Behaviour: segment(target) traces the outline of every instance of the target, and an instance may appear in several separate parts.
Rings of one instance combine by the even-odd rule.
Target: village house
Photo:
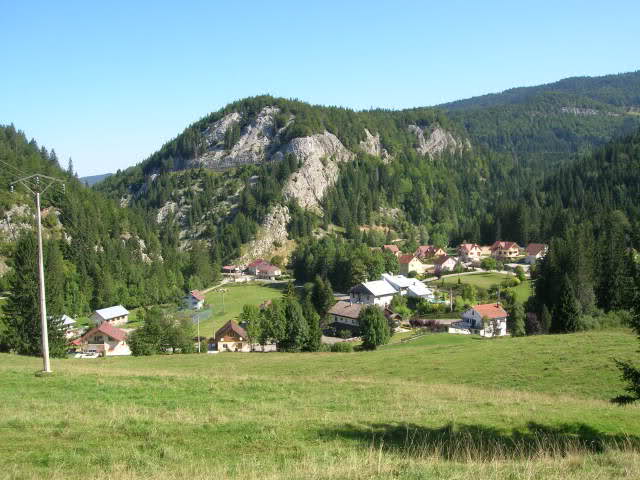
[[[269,279],[273,280],[283,273],[279,267],[275,266],[263,259],[258,259],[246,266],[246,270],[248,274],[254,275],[262,279]]]
[[[375,280],[377,281],[363,282],[350,289],[350,301],[353,303],[377,305],[383,307],[389,305],[393,297],[397,293],[396,289],[384,280]]]
[[[496,241],[491,247],[492,256],[499,260],[512,260],[520,255],[520,248],[517,243],[513,242],[503,241]]]
[[[387,273],[382,273],[382,279],[391,285],[396,290],[397,294],[405,296],[419,298],[431,301],[435,299],[435,296],[432,290],[428,288],[420,281],[414,278],[408,278],[402,275],[394,275]]]
[[[76,327],[76,321],[67,315],[63,313],[61,320],[62,328],[67,339],[72,338],[77,335],[78,331]]]
[[[218,330],[216,332],[213,339],[218,352],[247,352],[251,351],[251,346],[246,331],[234,321],[232,319],[226,323]]]
[[[460,334],[476,334],[487,337],[499,336],[503,336],[507,334],[507,320],[508,314],[499,303],[492,303],[488,304],[479,304],[464,312],[460,321],[452,323],[448,330],[449,333]]]
[[[423,245],[418,247],[414,254],[418,258],[422,260],[423,259],[444,255],[446,255],[446,251],[439,247],[431,245]]]
[[[526,255],[525,262],[529,264],[534,264],[545,256],[548,250],[548,246],[545,244],[536,243],[532,243],[527,246],[526,251]]]
[[[399,264],[399,268],[400,274],[405,275],[409,275],[409,273],[413,271],[417,274],[423,274],[425,271],[425,265],[416,257],[412,254],[405,254],[399,256],[398,260]]]
[[[116,356],[131,355],[131,351],[127,343],[127,332],[114,326],[106,320],[97,326],[91,329],[80,338],[72,342],[72,345],[79,346],[84,353],[97,353],[103,356]]]
[[[458,262],[455,258],[447,255],[443,255],[434,260],[434,273],[439,274],[446,272],[450,272],[454,270]]]
[[[121,305],[114,306],[97,310],[90,317],[94,324],[99,325],[106,322],[114,326],[125,325],[128,321],[129,311]]]
[[[393,244],[389,244],[391,245],[383,245],[382,249],[390,252],[397,256],[398,256],[402,253],[401,252],[398,246]]]
[[[464,262],[478,263],[480,261],[482,250],[479,245],[475,244],[467,243],[462,243],[458,248],[458,254],[461,261]]]
[[[329,322],[334,328],[339,329],[342,327],[353,329],[359,327],[358,318],[361,311],[365,305],[346,301],[339,301],[335,304],[334,304],[328,312]]]
[[[241,272],[241,268],[235,265],[227,265],[222,267],[222,272],[226,274],[236,274]]]
[[[191,309],[199,310],[203,308],[205,300],[205,296],[198,290],[191,290],[185,297],[184,301],[186,308]]]

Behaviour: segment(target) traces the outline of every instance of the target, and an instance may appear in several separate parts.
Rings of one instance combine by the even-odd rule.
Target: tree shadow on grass
[[[431,457],[436,456],[447,460],[460,461],[491,461],[499,459],[524,459],[544,456],[553,457],[561,457],[574,453],[601,453],[611,449],[638,451],[640,447],[640,436],[608,434],[582,423],[564,424],[553,426],[530,422],[524,426],[507,431],[483,425],[447,424],[441,427],[431,428],[413,424],[372,424],[364,426],[346,425],[344,427],[320,432],[321,438],[328,439],[342,438],[358,442],[363,448],[387,451],[393,453],[418,457]]]

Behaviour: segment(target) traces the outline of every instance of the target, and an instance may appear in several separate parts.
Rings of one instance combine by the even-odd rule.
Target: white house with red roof
[[[274,279],[283,274],[280,268],[270,263],[263,259],[257,259],[249,264],[246,268],[247,273],[251,274],[263,279]]]
[[[439,274],[446,272],[450,272],[454,270],[458,262],[456,258],[444,255],[439,257],[433,261],[434,267],[434,273]]]
[[[461,261],[466,262],[479,262],[482,255],[482,250],[480,246],[474,243],[464,243],[458,246],[458,254]]]
[[[203,293],[198,290],[191,290],[185,297],[184,301],[186,308],[198,310],[202,309],[205,301],[205,297]]]
[[[507,334],[507,319],[509,315],[504,309],[500,303],[492,303],[488,304],[479,304],[462,313],[462,320],[453,322],[449,328],[449,333],[462,334],[475,334],[487,337],[499,336],[503,336]]]
[[[72,344],[81,348],[83,352],[95,352],[101,355],[108,356],[118,356],[131,355],[131,351],[127,343],[127,332],[114,326],[108,322],[104,322],[99,325],[91,329],[78,339],[74,340]]]

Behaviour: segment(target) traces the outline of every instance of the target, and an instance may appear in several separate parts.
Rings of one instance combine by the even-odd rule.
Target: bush
[[[349,342],[339,342],[332,345],[331,346],[331,352],[333,352],[348,353],[353,352],[353,344]]]
[[[410,323],[412,327],[425,329],[431,332],[443,332],[447,331],[447,326],[441,323],[436,320],[430,319],[423,319],[415,318],[411,319]]]
[[[338,336],[343,339],[347,339],[352,337],[352,333],[350,330],[346,329],[343,329],[338,332]]]

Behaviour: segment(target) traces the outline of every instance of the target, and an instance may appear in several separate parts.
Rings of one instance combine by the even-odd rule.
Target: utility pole
[[[40,306],[41,335],[42,345],[43,367],[43,372],[48,373],[52,372],[50,365],[47,321],[46,304],[46,295],[44,269],[41,218],[40,196],[51,186],[55,183],[60,183],[65,191],[65,186],[62,180],[44,175],[35,174],[17,180],[10,185],[12,193],[16,183],[20,183],[35,196],[38,249],[39,298]],[[43,188],[39,179],[44,179],[49,182]],[[35,185],[28,182],[35,179]]]
[[[228,289],[224,288],[218,288],[216,291],[217,293],[221,293],[222,295],[222,314],[226,313],[225,312],[224,294],[228,292]]]

